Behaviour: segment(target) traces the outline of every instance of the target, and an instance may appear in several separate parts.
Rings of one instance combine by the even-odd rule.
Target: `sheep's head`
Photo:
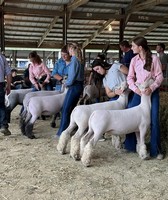
[[[138,85],[137,85],[140,90],[143,91],[151,85],[153,84],[154,80],[151,78],[149,78],[145,80],[142,84]]]
[[[124,81],[120,83],[122,84],[115,88],[118,89],[119,89],[123,91],[128,88],[128,85],[126,81]]]

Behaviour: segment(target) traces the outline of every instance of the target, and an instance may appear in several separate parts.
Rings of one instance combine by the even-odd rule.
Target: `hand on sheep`
[[[152,93],[152,89],[151,91],[150,87],[149,87],[145,89],[143,93],[148,96]]]
[[[124,90],[122,89],[115,89],[115,94],[117,95],[121,95],[122,94]]]
[[[135,93],[141,96],[142,95],[140,89],[138,87],[135,91]]]

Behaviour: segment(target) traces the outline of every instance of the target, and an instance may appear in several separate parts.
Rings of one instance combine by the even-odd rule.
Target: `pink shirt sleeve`
[[[127,77],[127,82],[128,84],[130,89],[135,92],[135,91],[137,88],[137,86],[135,84],[136,79],[135,68],[136,61],[136,57],[137,56],[133,57],[130,63],[129,70]]]
[[[156,55],[151,56],[153,57],[153,59],[151,73],[152,76],[155,81],[154,82],[150,87],[152,91],[156,90],[161,84],[164,78],[163,75],[162,71],[162,67],[161,63],[159,59]]]
[[[50,71],[47,67],[47,66],[44,65],[44,63],[39,64],[41,65],[35,64],[36,65],[31,64],[29,68],[29,78],[31,82],[33,85],[37,85],[37,83],[36,79],[38,79],[42,77],[43,75],[47,75],[47,76],[44,82],[48,83],[51,76],[51,72]]]
[[[33,85],[37,84],[37,81],[35,80],[35,76],[33,72],[33,66],[34,65],[30,64],[29,71],[29,78],[30,80]]]
[[[47,76],[44,82],[48,83],[50,78],[51,78],[51,73],[47,66],[45,65],[43,64],[45,63],[42,63],[43,69],[44,70],[44,74],[48,75]]]
[[[161,67],[161,64],[159,59],[156,55],[152,55],[152,62],[151,71],[148,71],[143,68],[145,63],[144,62],[142,59],[140,59],[139,55],[138,55],[133,58],[132,59],[130,65],[128,74],[127,79],[128,84],[130,89],[134,91],[134,93],[137,88],[136,83],[142,84],[147,78],[152,77],[154,81],[154,82],[150,87],[152,91],[156,90],[161,84],[163,80],[163,75]]]

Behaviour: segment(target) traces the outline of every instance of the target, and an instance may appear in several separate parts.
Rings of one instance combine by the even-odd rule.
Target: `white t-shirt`
[[[114,63],[108,71],[103,80],[103,83],[104,87],[108,87],[108,88],[113,91],[117,88],[116,87],[120,86],[123,81],[126,81],[126,75],[121,72],[120,69],[120,67],[123,65],[120,63]]]

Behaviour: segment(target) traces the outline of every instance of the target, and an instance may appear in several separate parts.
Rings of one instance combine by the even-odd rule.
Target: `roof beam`
[[[114,19],[110,19],[104,23],[102,27],[101,27],[92,34],[89,39],[88,39],[84,42],[83,42],[82,46],[82,50],[84,48],[95,38],[106,28],[114,21],[116,20]]]
[[[78,19],[93,20],[106,20],[113,19],[113,18],[117,20],[119,20],[125,17],[125,15],[116,14],[112,13],[102,13],[88,12],[84,12],[74,11],[72,14],[71,18]]]
[[[55,18],[54,16],[54,18],[49,26],[49,27],[45,32],[41,38],[38,44],[38,47],[40,47],[40,46],[43,42],[47,36],[48,34],[53,28],[58,19],[57,15]],[[70,20],[72,9],[75,9],[78,5],[79,7],[79,1],[80,3],[86,1],[84,0],[80,1],[82,0],[75,0],[73,3],[68,5],[69,7],[69,20]],[[66,12],[62,7],[61,11],[62,11]],[[67,28],[66,29],[67,31]]]
[[[1,6],[4,2],[4,0],[0,0],[0,4]]]
[[[130,40],[128,41],[130,42],[135,38],[141,36],[143,36],[155,29],[159,26],[163,24],[165,22],[161,22],[159,21],[155,23],[154,24],[143,31],[139,34],[134,37]]]
[[[78,7],[84,4],[88,3],[89,0],[75,0],[67,6],[67,10],[71,10],[71,11],[76,9]]]
[[[167,2],[167,0],[146,0],[145,2],[136,4],[134,7],[127,9],[126,10],[127,13],[131,13],[139,11],[146,9],[147,9],[152,6],[153,7],[162,3]]]
[[[78,7],[84,4],[88,3],[89,0],[74,0],[74,2],[73,3],[69,3],[67,6],[68,15],[67,20],[67,29],[69,27],[69,23],[71,18],[72,12],[74,10]]]
[[[51,31],[58,19],[58,16],[54,17],[54,18],[48,28],[43,35],[38,43],[38,45],[36,46],[40,47],[40,46],[50,31]]]
[[[134,6],[139,3],[141,0],[132,0],[132,2],[128,6],[126,9],[127,10],[126,12],[126,17],[125,18],[124,26],[126,26],[129,20],[130,17],[131,15],[131,13],[128,12],[128,10],[130,10],[131,8],[134,8]],[[128,13],[127,13],[128,12]]]
[[[147,15],[140,15],[132,14],[130,17],[129,21],[136,22],[149,22],[147,23],[154,22],[155,23],[157,21],[168,22],[168,18],[166,14],[166,17],[151,16]]]
[[[60,3],[54,3],[44,2],[40,1],[40,2],[35,1],[21,0],[5,0],[5,3],[10,3],[14,4],[15,3],[23,4],[27,4],[31,5],[29,4],[36,5],[45,5],[48,6],[46,5],[53,6],[60,6]]]
[[[33,15],[37,17],[38,16],[47,16],[51,17],[58,16],[63,16],[64,13],[61,11],[56,10],[52,10],[52,13],[51,10],[37,9],[23,8],[13,7],[15,6],[11,7],[13,6],[7,6],[5,7],[4,8],[4,14],[19,14],[23,16],[31,16]]]

